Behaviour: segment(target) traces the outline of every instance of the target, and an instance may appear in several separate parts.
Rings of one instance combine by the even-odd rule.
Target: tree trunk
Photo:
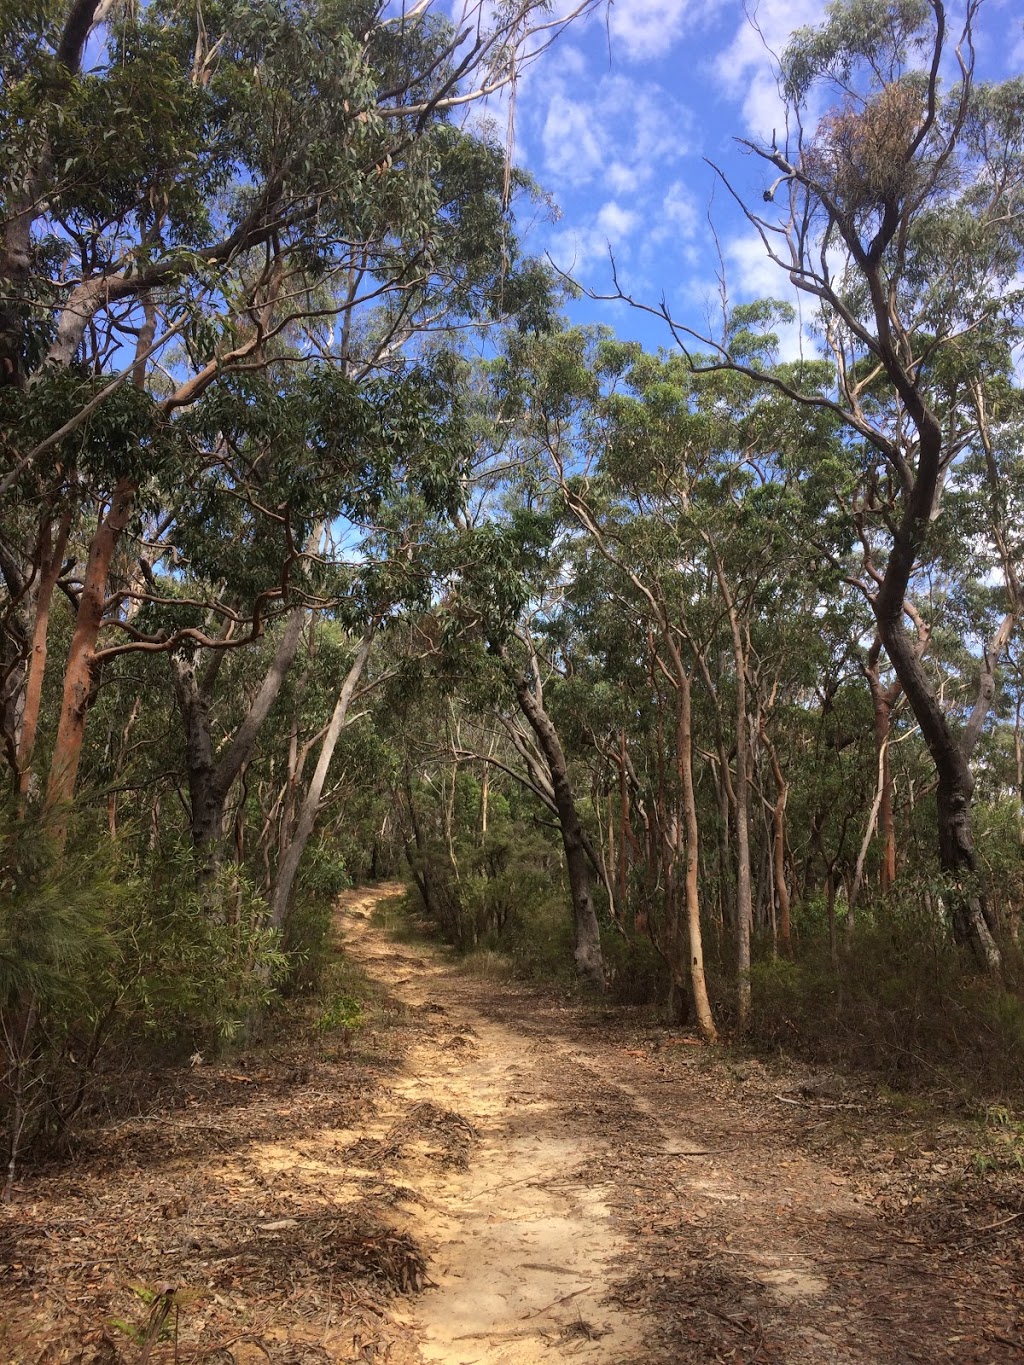
[[[880,776],[881,797],[878,818],[878,826],[882,841],[883,856],[880,871],[880,889],[884,896],[890,889],[896,878],[896,848],[893,799],[893,790],[889,741],[891,730],[891,703],[884,698],[876,700],[874,717],[876,749],[880,756],[881,769]]]
[[[428,916],[437,923],[438,919],[437,912],[429,879],[426,875],[425,841],[420,823],[417,816],[410,772],[407,760],[404,770],[405,795],[409,809],[409,814],[417,855],[414,859],[409,847],[408,839],[403,837],[403,845],[408,865]]]
[[[762,724],[761,737],[768,754],[776,791],[776,799],[772,808],[773,862],[775,887],[778,909],[778,937],[785,955],[791,954],[791,897],[786,877],[785,856],[786,829],[785,820],[789,789],[784,777],[775,748],[768,737]]]
[[[940,863],[949,885],[949,911],[955,939],[971,949],[980,968],[992,974],[999,974],[1003,960],[986,918],[983,901],[973,886],[976,870],[970,815],[974,783],[965,752],[953,735],[924,668],[919,650],[915,650],[902,623],[909,582],[931,521],[937,510],[944,468],[943,431],[935,415],[926,404],[914,378],[904,368],[892,340],[890,294],[877,259],[865,259],[862,264],[879,330],[879,355],[917,433],[916,471],[906,495],[902,517],[895,529],[883,579],[872,600],[879,636],[905,693],[935,765],[938,781],[938,835]]]
[[[136,488],[134,483],[123,479],[116,485],[110,507],[102,518],[90,545],[87,563],[65,675],[62,704],[54,752],[52,757],[45,801],[47,810],[71,801],[75,790],[97,653],[96,647],[103,620],[110,568],[119,540],[131,514]]]
[[[250,759],[257,739],[296,656],[306,618],[306,608],[300,604],[291,608],[260,687],[250,706],[249,711],[217,762],[214,778],[214,787],[223,805],[241,769]]]
[[[71,512],[67,511],[60,521],[55,543],[52,539],[48,522],[40,537],[39,581],[36,597],[31,645],[17,740],[16,781],[19,798],[24,799],[29,795],[32,784],[31,767],[37,734],[43,683],[47,659],[49,618],[53,591],[60,574],[71,527]]]
[[[300,808],[297,825],[286,847],[278,868],[270,899],[270,919],[274,927],[281,927],[286,916],[294,883],[302,856],[315,825],[329,768],[339,736],[345,725],[350,704],[369,657],[375,631],[371,628],[365,634],[342,685],[333,713],[322,742],[317,764]]]
[[[592,865],[587,853],[583,829],[577,812],[565,756],[556,730],[526,675],[506,661],[506,667],[515,690],[519,706],[535,734],[548,766],[559,821],[574,912],[574,959],[580,975],[598,990],[605,990],[606,984],[599,930],[592,892]]]
[[[903,687],[898,679],[888,687],[883,687],[879,669],[880,637],[876,636],[864,667],[872,699],[875,746],[881,767],[880,778],[881,797],[878,815],[878,827],[883,846],[880,873],[880,889],[884,895],[891,887],[896,877],[896,845],[894,821],[893,789],[889,743],[892,726],[892,711]],[[928,642],[928,633],[920,631],[915,651],[922,657]]]
[[[1002,966],[1002,956],[986,918],[984,902],[974,884],[977,870],[971,827],[971,801],[975,784],[969,766],[946,720],[919,656],[915,652],[901,622],[903,592],[895,609],[889,607],[882,589],[875,600],[880,636],[917,720],[934,763],[938,777],[937,807],[940,866],[948,881],[947,903],[955,941],[970,948],[979,967],[991,974],[998,974]]]
[[[719,887],[718,920],[718,948],[720,952],[726,930],[735,928],[735,904],[730,835],[730,815],[732,806],[727,756],[723,746],[719,746],[718,763],[715,768],[715,784],[716,798],[719,810],[717,855]]]
[[[209,690],[198,676],[195,658],[173,655],[170,659],[175,690],[186,732],[185,757],[190,799],[192,844],[196,857],[196,878],[200,885],[208,884],[216,872],[223,833],[223,803],[214,787],[215,762],[211,727]]]
[[[690,977],[698,1028],[708,1043],[717,1042],[717,1033],[707,992],[701,929],[699,886],[699,831],[697,805],[693,778],[692,703],[691,676],[680,667],[679,712],[677,750],[686,838],[686,861],[685,898],[689,945]]]
[[[212,735],[211,709],[213,685],[225,650],[218,650],[204,676],[198,675],[196,660],[177,655],[171,657],[172,676],[186,732],[185,752],[190,794],[192,843],[197,856],[197,877],[201,884],[210,881],[219,861],[227,801],[237,777],[251,757],[256,741],[297,653],[306,613],[303,606],[292,607],[259,689],[246,716],[218,760],[215,756]]]
[[[727,610],[736,672],[736,702],[735,719],[736,765],[735,798],[737,853],[736,908],[737,956],[737,1029],[742,1033],[749,1020],[751,1001],[750,973],[751,963],[751,932],[753,915],[749,839],[749,800],[747,714],[747,662],[739,619],[734,599],[716,555],[715,571]]]

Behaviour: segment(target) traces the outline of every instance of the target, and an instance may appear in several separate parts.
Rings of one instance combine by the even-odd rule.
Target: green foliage
[[[526,849],[514,849],[514,865],[493,876],[476,876],[466,887],[465,901],[467,912],[477,927],[476,944],[507,954],[519,975],[564,979],[571,970],[571,924],[564,887],[542,868],[531,868],[525,859]]]
[[[52,825],[35,817],[21,818],[8,804],[0,813],[0,1014],[6,1015],[32,1000],[39,1011],[66,1015],[95,1009],[91,988],[99,976],[116,968],[119,946],[114,928],[117,918],[132,901],[138,887],[117,877],[117,851],[103,845],[58,856]]]
[[[151,862],[146,878],[137,874],[125,843],[96,842],[86,821],[71,820],[71,839],[63,851],[42,821],[21,819],[8,809],[0,838],[0,874],[5,891],[0,907],[0,1122],[10,1157],[16,1158],[35,1139],[61,1139],[104,1091],[107,1059],[117,1053],[121,1064],[155,1054],[162,1057],[217,1052],[270,1003],[287,966],[277,933],[265,926],[265,906],[241,874],[224,872],[215,882],[198,886],[191,857]]]
[[[285,923],[283,945],[287,968],[284,981],[288,994],[308,995],[319,989],[332,958],[332,930],[335,904],[339,895],[352,884],[344,861],[332,840],[319,838],[308,847],[301,866],[294,898]]]
[[[819,26],[800,29],[794,34],[786,51],[783,72],[787,96],[803,100],[814,81],[828,78],[841,87],[848,85],[851,75],[862,61],[880,83],[897,77],[910,58],[920,51],[922,30],[933,16],[933,7],[924,0],[831,0],[827,7],[825,22]]]
[[[964,1097],[1003,1099],[1017,1105],[1024,1096],[1024,1004],[1014,982],[995,982],[964,974],[962,953],[952,945],[947,926],[923,905],[911,885],[901,885],[900,895],[873,906],[862,906],[855,935],[841,946],[837,968],[831,964],[826,933],[806,930],[796,959],[771,958],[755,963],[752,970],[753,1019],[751,1033],[756,1043],[817,1060],[854,1066],[884,1077],[889,1084],[900,1087],[948,1086]]]
[[[979,1175],[1006,1170],[1024,1172],[1024,1122],[1018,1119],[1010,1109],[1001,1105],[991,1105],[986,1108],[983,1123],[985,1144],[971,1155],[971,1168]]]
[[[535,809],[533,801],[516,793],[515,803],[499,791],[490,794],[487,835],[480,833],[482,792],[479,783],[467,772],[459,773],[452,793],[424,784],[413,791],[420,837],[414,851],[409,849],[417,914],[433,922],[443,937],[463,954],[503,955],[519,975],[565,977],[571,965],[571,918],[559,851],[551,830],[532,829],[527,821]],[[451,838],[445,837],[444,824],[449,823]]]
[[[606,932],[602,938],[602,949],[608,974],[610,998],[617,1004],[625,1006],[661,1006],[668,998],[670,977],[665,961],[648,936],[635,933],[626,935],[616,932]]]
[[[272,1001],[289,965],[277,931],[266,927],[266,906],[242,871],[234,868],[221,869],[212,884],[198,883],[191,857],[170,866],[152,888],[135,897],[130,913],[122,918],[115,931],[120,939],[132,945],[133,980],[111,982],[112,988],[125,990],[119,1009],[145,1039],[182,1051],[214,1051],[238,1037],[249,1020]]]
[[[351,1031],[361,1026],[363,1022],[362,1006],[360,1000],[342,992],[332,996],[326,1001],[316,1019],[315,1026],[319,1033],[328,1033],[338,1030]]]

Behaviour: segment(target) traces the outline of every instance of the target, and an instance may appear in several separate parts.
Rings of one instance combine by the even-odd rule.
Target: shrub
[[[841,948],[837,970],[830,962],[826,937],[805,937],[798,960],[764,960],[753,967],[751,1037],[763,1046],[780,1047],[812,1059],[844,1063],[881,1073],[891,1085],[908,1086],[939,1084],[953,1088],[966,1099],[1002,1097],[1015,1102],[1024,1096],[1024,1004],[1011,979],[998,983],[966,972],[963,954],[952,944],[943,922],[923,909],[917,896],[903,896],[866,908],[852,940]]]
[[[609,979],[609,996],[615,1004],[634,1006],[663,1002],[668,999],[670,978],[667,966],[649,938],[641,934],[632,934],[628,938],[616,932],[602,933],[602,946]]]
[[[226,869],[211,883],[198,885],[192,855],[181,852],[137,870],[119,842],[75,835],[75,821],[62,815],[61,840],[45,820],[23,819],[10,809],[0,812],[0,1127],[10,1173],[31,1146],[62,1139],[101,1093],[98,1081],[104,1058],[116,1049],[122,1066],[147,1054],[161,1062],[197,1052],[215,1051],[236,1036],[272,997],[287,965],[277,932],[266,927],[266,907],[238,869]],[[109,1103],[119,1102],[113,1086],[107,1092]]]

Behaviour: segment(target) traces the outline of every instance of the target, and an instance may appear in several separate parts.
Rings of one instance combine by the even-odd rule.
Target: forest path
[[[622,1364],[639,1350],[640,1334],[634,1316],[605,1302],[626,1255],[626,1239],[613,1226],[608,1201],[610,1181],[593,1179],[582,1167],[597,1147],[608,1152],[610,1136],[565,1114],[564,1099],[573,1088],[563,1060],[542,1040],[529,1039],[503,1024],[491,1022],[474,1006],[484,983],[457,974],[437,949],[398,945],[371,920],[372,899],[346,904],[338,916],[346,953],[408,1008],[426,1015],[435,1026],[416,1040],[407,1054],[401,1078],[391,1084],[392,1096],[408,1105],[438,1108],[435,1125],[458,1129],[457,1115],[471,1138],[464,1169],[418,1170],[416,1178],[419,1212],[408,1220],[410,1229],[431,1254],[428,1272],[433,1283],[401,1316],[413,1329],[424,1361],[456,1365],[530,1365],[539,1360]]]
[[[411,1010],[435,1025],[412,1045],[392,1092],[406,1103],[437,1105],[469,1122],[476,1134],[463,1169],[418,1176],[419,1207],[410,1228],[429,1253],[430,1287],[402,1315],[416,1337],[423,1360],[451,1365],[534,1365],[538,1362],[779,1362],[788,1365],[928,1365],[1024,1359],[1024,1323],[1015,1293],[1023,1261],[1013,1219],[993,1219],[1008,1240],[985,1246],[986,1224],[964,1216],[951,1237],[928,1238],[912,1220],[924,1197],[898,1178],[894,1197],[886,1195],[898,1146],[920,1144],[928,1167],[940,1167],[942,1136],[879,1128],[850,1095],[801,1089],[799,1073],[780,1079],[755,1062],[736,1064],[691,1039],[658,1039],[638,1047],[622,1012],[562,1005],[549,994],[461,972],[446,949],[398,942],[372,919],[375,896],[355,897],[338,911],[345,951]],[[862,1125],[855,1161],[828,1159],[837,1121],[841,1132]]]
[[[359,975],[341,960],[327,972],[329,996],[294,1005],[265,1040],[184,1066],[128,1070],[112,1055],[102,1084],[118,1088],[116,1108],[81,1137],[72,1157],[25,1167],[0,1215],[0,1365],[744,1365],[1003,1365],[1024,1361],[1024,1184],[1018,1169],[972,1174],[971,1152],[985,1136],[976,1123],[917,1098],[880,1095],[876,1084],[814,1074],[790,1060],[761,1064],[656,1028],[648,1012],[568,1000],[550,987],[481,978],[434,942],[400,942],[385,927],[394,886],[347,892],[337,905],[336,930]],[[352,994],[362,1001],[361,1026],[352,1030]]]

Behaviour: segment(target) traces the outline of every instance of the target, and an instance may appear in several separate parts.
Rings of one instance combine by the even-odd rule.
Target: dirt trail
[[[428,949],[398,949],[370,922],[368,905],[357,904],[346,909],[341,925],[347,952],[410,1007],[434,1016],[441,1032],[413,1045],[393,1093],[414,1104],[426,1101],[456,1113],[471,1124],[475,1140],[466,1170],[418,1178],[421,1211],[408,1225],[431,1251],[430,1274],[434,1285],[403,1315],[416,1332],[424,1361],[480,1365],[531,1365],[539,1359],[623,1363],[640,1349],[640,1333],[633,1316],[605,1301],[626,1259],[626,1240],[613,1226],[609,1204],[610,1182],[589,1178],[580,1164],[608,1139],[566,1119],[548,1045],[485,1018],[469,1001],[480,984],[458,979],[440,956]]]
[[[894,1160],[892,1131],[879,1133],[854,1097],[800,1086],[752,1062],[734,1066],[688,1039],[659,1051],[631,1039],[621,1012],[566,1009],[545,995],[461,974],[441,949],[394,945],[358,903],[341,914],[347,950],[413,1009],[436,1017],[441,1033],[414,1046],[397,1091],[413,1102],[425,1097],[468,1118],[478,1134],[466,1171],[420,1185],[429,1202],[411,1226],[434,1254],[430,1272],[436,1284],[410,1308],[424,1360],[454,1365],[520,1365],[578,1357],[596,1362],[777,1361],[792,1365],[857,1365],[1024,1360],[1024,1323],[1017,1294],[1023,1264],[1017,1224],[993,1218],[1001,1245],[971,1239],[989,1224],[953,1204],[955,1235],[929,1238],[913,1219],[923,1200],[918,1192],[898,1214],[884,1193]],[[845,1141],[858,1128],[857,1159],[838,1160],[812,1150],[823,1126],[834,1139],[837,1120]]]
[[[162,1071],[135,1110],[90,1132],[75,1159],[24,1172],[0,1218],[0,1365],[569,1365],[1003,1365],[1024,1361],[1024,1181],[1012,1171],[984,1178],[969,1174],[973,1129],[943,1111],[898,1107],[871,1088],[788,1064],[743,1061],[657,1029],[643,1013],[566,1001],[551,990],[471,976],[439,945],[397,943],[372,914],[393,887],[343,896],[336,921],[347,952],[373,980],[361,1029],[298,1019],[271,1042],[218,1062]]]

